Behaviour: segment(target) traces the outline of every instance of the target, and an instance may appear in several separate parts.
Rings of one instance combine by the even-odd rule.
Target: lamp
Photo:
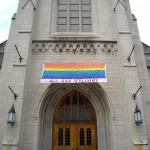
[[[7,124],[14,125],[15,123],[15,111],[14,104],[13,104],[9,112],[8,119],[8,120]]]
[[[18,50],[17,46],[15,44],[15,47],[19,56],[19,59],[21,63],[23,59]]]
[[[15,101],[17,99],[18,95],[14,92],[10,86],[8,86],[11,91],[13,94]]]
[[[141,112],[138,105],[136,104],[134,115],[135,117],[135,121],[136,125],[138,125],[142,123],[142,119]]]
[[[135,47],[135,45],[134,45],[132,50],[128,58],[127,59],[129,63],[131,60],[131,56]]]
[[[136,94],[135,92],[132,96],[135,101],[137,94],[142,87],[141,85],[138,90],[137,89]]]

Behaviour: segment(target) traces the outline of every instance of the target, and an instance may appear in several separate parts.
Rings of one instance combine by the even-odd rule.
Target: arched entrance
[[[63,101],[63,98],[69,94],[73,91],[79,91],[77,92],[84,96],[91,105],[90,105],[93,111],[94,109],[95,115],[95,133],[96,140],[95,138],[96,144],[95,142],[96,148],[98,150],[111,150],[111,143],[110,139],[112,131],[111,132],[112,127],[111,116],[112,112],[111,111],[111,103],[102,87],[99,84],[95,83],[89,83],[83,84],[85,83],[77,84],[69,84],[65,83],[67,84],[52,84],[47,88],[42,97],[40,103],[38,111],[39,111],[39,117],[38,122],[39,120],[38,129],[38,141],[37,139],[38,150],[53,150],[56,143],[54,143],[54,139],[59,137],[58,136],[58,131],[54,130],[54,123],[55,125],[54,118],[56,113],[58,117],[58,114],[57,109],[60,105],[61,101]],[[74,128],[74,132],[77,131],[77,128]],[[58,150],[67,150],[64,148],[60,149]],[[85,133],[87,129],[83,128]],[[86,146],[85,150],[89,149]],[[86,124],[86,121],[82,122]],[[65,128],[63,132],[65,132],[66,128]],[[74,136],[71,133],[70,136]],[[78,126],[81,125],[79,122]],[[88,125],[90,122],[89,120]],[[79,104],[79,99],[78,102]]]
[[[53,121],[53,149],[56,150],[82,150],[86,149],[91,150],[96,150],[97,144],[96,120],[96,114],[94,109],[90,101],[80,92],[76,90],[73,90],[64,96],[59,102],[54,112]]]

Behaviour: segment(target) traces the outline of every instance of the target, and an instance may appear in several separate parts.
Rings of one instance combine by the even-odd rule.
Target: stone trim
[[[111,143],[110,139],[111,129],[111,113],[112,109],[111,108],[110,102],[108,98],[103,90],[99,84],[52,84],[48,87],[46,91],[42,97],[38,110],[39,110],[39,115],[38,119],[39,123],[38,129],[39,127],[39,134],[38,132],[39,138],[37,142],[39,150],[43,150],[52,149],[52,140],[46,140],[48,139],[52,139],[53,119],[53,114],[58,103],[64,95],[73,90],[77,90],[79,91],[87,97],[91,102],[95,110],[97,118],[97,133],[98,137],[97,142],[98,146],[98,150],[107,149],[111,150]]]
[[[57,42],[39,41],[33,41],[32,46],[33,55],[34,54],[49,52],[60,53],[71,54],[69,53],[78,54],[90,54],[88,53],[96,54],[100,53],[116,55],[118,52],[117,46],[117,42],[84,42]]]
[[[131,32],[129,31],[119,31],[119,34],[131,34]]]
[[[134,141],[132,141],[134,145],[148,145],[148,141],[146,140],[137,140],[139,141],[136,140]]]
[[[31,30],[19,30],[19,33],[31,33]]]
[[[20,66],[25,67],[26,65],[26,63],[14,63],[13,66],[16,67]]]
[[[18,141],[16,141],[10,140],[12,141],[8,140],[3,140],[2,143],[2,145],[9,146],[18,146]]]
[[[95,33],[89,32],[57,32],[53,34],[52,37],[55,38],[61,38],[74,37],[72,38],[76,37],[75,38],[79,37],[90,38],[98,38],[98,37]]]

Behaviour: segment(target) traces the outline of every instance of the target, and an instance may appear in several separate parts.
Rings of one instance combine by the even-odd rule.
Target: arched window
[[[56,108],[54,115],[54,122],[62,122],[67,121],[65,122],[72,121],[70,122],[77,121],[82,122],[84,121],[89,122],[87,121],[94,122],[96,121],[96,117],[94,109],[92,105],[88,99],[83,95],[80,92],[76,91],[72,91],[62,98],[62,100],[61,100]]]
[[[92,32],[91,17],[91,0],[58,0],[58,14],[57,27],[57,31],[60,32]]]

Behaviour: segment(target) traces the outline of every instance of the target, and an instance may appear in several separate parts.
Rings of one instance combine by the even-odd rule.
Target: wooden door
[[[96,150],[97,141],[96,126],[96,117],[94,109],[92,105],[88,99],[78,91],[72,91],[62,98],[59,103],[55,110],[53,122],[54,123],[53,130],[53,150]]]
[[[54,127],[54,134],[53,138],[54,150],[73,150],[73,149],[75,146],[76,141],[76,137],[74,136],[75,134],[75,130],[74,130],[76,127],[76,125],[66,124],[55,124]]]
[[[96,140],[97,142],[96,133],[96,128],[95,124],[78,124],[77,126],[77,130],[78,134],[76,135],[77,141],[76,146],[76,150],[96,150]]]

